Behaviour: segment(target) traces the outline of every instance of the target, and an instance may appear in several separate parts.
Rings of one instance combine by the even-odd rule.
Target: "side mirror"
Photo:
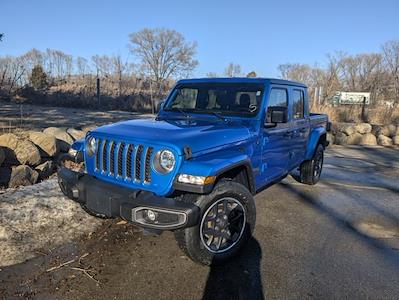
[[[159,104],[159,110],[162,110],[163,109],[166,102],[166,99],[162,100],[161,100]]]
[[[267,111],[265,123],[265,127],[275,127],[277,124],[282,123],[286,123],[287,121],[287,116],[288,114],[287,107],[280,106],[277,106],[273,107],[269,107]]]

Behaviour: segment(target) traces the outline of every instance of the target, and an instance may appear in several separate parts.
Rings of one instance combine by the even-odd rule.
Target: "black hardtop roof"
[[[180,80],[177,82],[178,84],[197,83],[265,83],[283,85],[287,85],[303,87],[305,88],[308,87],[304,84],[299,82],[281,79],[269,78],[257,78],[237,77],[233,77],[231,78],[204,78],[186,79]]]

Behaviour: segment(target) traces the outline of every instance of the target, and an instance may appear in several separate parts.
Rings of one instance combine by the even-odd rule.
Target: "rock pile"
[[[35,131],[19,133],[8,133],[0,135],[0,187],[13,187],[30,185],[47,178],[55,172],[55,162],[60,154],[68,151],[71,144],[76,140],[84,138],[85,131],[72,128],[60,128],[50,127],[41,131]]]
[[[334,144],[343,145],[377,145],[386,146],[399,145],[399,126],[394,124],[386,125],[374,125],[366,123],[355,124],[351,123],[334,123],[332,127],[332,131],[329,137],[330,142]]]

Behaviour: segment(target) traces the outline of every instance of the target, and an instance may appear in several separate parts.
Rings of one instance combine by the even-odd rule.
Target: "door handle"
[[[290,131],[285,133],[282,135],[285,137],[292,137],[293,133],[294,132]]]

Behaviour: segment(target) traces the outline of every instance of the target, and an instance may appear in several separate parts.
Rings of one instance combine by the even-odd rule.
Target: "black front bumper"
[[[136,224],[142,227],[155,229],[170,230],[195,226],[199,221],[200,211],[199,207],[193,204],[183,202],[172,198],[160,197],[150,192],[141,190],[133,190],[108,183],[97,179],[87,174],[76,172],[61,166],[58,168],[58,179],[61,189],[66,196],[75,201],[86,206],[88,210],[96,214],[108,217],[120,217],[128,221]],[[148,210],[152,210],[159,220],[152,221],[145,217]]]

